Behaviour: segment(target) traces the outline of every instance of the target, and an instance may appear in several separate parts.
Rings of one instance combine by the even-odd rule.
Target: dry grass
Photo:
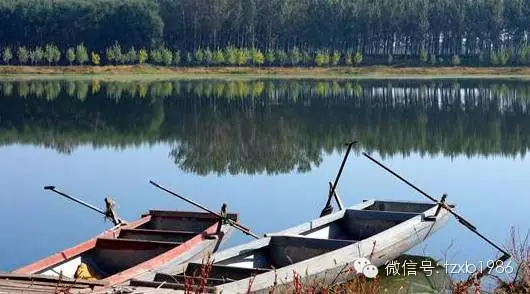
[[[179,67],[170,67],[146,65],[122,65],[120,66],[0,66],[0,74],[46,75],[61,74],[89,74],[93,75],[110,74],[152,74],[175,75],[260,75],[267,76],[271,75],[300,77],[307,76],[387,76],[399,78],[415,76],[419,78],[427,76],[453,76],[457,75],[468,76],[517,76],[522,77],[530,75],[530,67],[501,67],[497,68],[489,67],[401,67],[379,66],[353,67],[328,67],[324,68],[300,67]]]

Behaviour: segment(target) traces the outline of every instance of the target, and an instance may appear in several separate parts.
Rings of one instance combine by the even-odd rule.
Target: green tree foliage
[[[360,66],[363,61],[364,58],[362,53],[360,52],[356,52],[356,54],[354,56],[354,61],[355,65]]]
[[[137,61],[138,63],[138,54],[135,49],[134,47],[131,47],[125,55],[128,57],[126,58],[128,63],[135,64]]]
[[[226,46],[224,56],[226,64],[230,65],[232,66],[237,64],[238,58],[238,49],[231,45],[227,47]]]
[[[245,48],[239,48],[237,51],[237,65],[242,66],[247,64],[249,60],[249,51]]]
[[[316,53],[315,60],[315,64],[320,67],[328,65],[330,61],[330,56],[328,51],[319,51]]]
[[[420,62],[421,64],[425,64],[427,63],[429,59],[429,55],[427,51],[425,50],[421,50],[420,53]]]
[[[251,49],[250,54],[251,55],[250,58],[253,65],[260,66],[264,64],[265,58],[262,52],[258,49],[254,47],[254,48]]]
[[[458,55],[454,55],[451,60],[451,64],[454,66],[459,66],[461,63],[460,57]]]
[[[66,52],[66,58],[68,61],[70,65],[72,65],[76,58],[75,50],[72,48],[68,48]]]
[[[91,52],[91,60],[92,64],[98,66],[96,65],[100,65],[101,59],[100,55],[99,54],[95,52]]]
[[[35,64],[40,64],[44,58],[44,53],[41,47],[36,47],[35,49],[30,51],[29,57],[32,64],[37,65]]]
[[[112,46],[105,49],[107,62],[110,64],[115,63],[113,64],[117,64],[122,63],[124,59],[120,44],[116,42],[115,42]]]
[[[159,65],[163,63],[163,56],[161,51],[160,48],[155,48],[157,49],[152,49],[149,54],[150,58],[154,64],[155,64]]]
[[[301,61],[302,57],[302,55],[300,51],[297,47],[293,47],[291,51],[289,53],[289,57],[290,65],[294,66],[298,65]]]
[[[213,64],[218,66],[224,64],[225,62],[224,54],[222,50],[218,49],[214,52],[213,59]]]
[[[2,53],[2,59],[5,64],[9,64],[12,58],[13,58],[13,54],[12,53],[11,48],[7,47],[5,47]]]
[[[208,47],[205,51],[204,49],[204,64],[209,66],[213,64],[213,53]]]
[[[20,64],[27,64],[29,59],[29,53],[26,47],[22,46],[17,49],[17,58]]]
[[[348,66],[354,65],[353,64],[353,54],[350,52],[346,52],[344,55],[344,64]]]
[[[173,60],[173,55],[172,51],[167,48],[161,48],[160,50],[161,54],[162,62],[163,65],[168,66],[172,64]]]
[[[276,60],[274,52],[275,51],[269,50],[266,52],[265,59],[265,63],[270,66],[271,66],[275,64]]]
[[[199,65],[203,65],[205,57],[204,52],[205,51],[201,48],[198,48],[194,53],[194,60],[195,64]]]
[[[61,53],[57,46],[54,45],[54,44],[50,44],[45,46],[43,54],[44,58],[48,63],[50,66],[52,63],[56,63],[55,64],[59,62],[61,57]]]
[[[83,44],[81,44],[76,47],[76,60],[78,64],[83,65],[87,62],[89,61],[89,57],[88,52],[86,48]]]
[[[178,50],[174,52],[173,57],[173,63],[176,65],[180,65],[181,61],[181,55],[179,50]]]
[[[335,51],[331,57],[331,63],[333,66],[337,66],[339,63],[341,59],[341,53],[337,51]]]
[[[140,64],[144,64],[148,60],[149,56],[147,50],[145,49],[140,49],[138,53],[138,61]]]
[[[289,62],[289,58],[287,52],[283,50],[279,49],[275,51],[275,57],[277,65],[283,66],[287,64]]]

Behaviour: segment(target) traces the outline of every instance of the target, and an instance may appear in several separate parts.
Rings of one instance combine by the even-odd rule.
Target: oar
[[[99,208],[84,201],[57,190],[55,186],[45,186],[44,189],[47,190],[54,192],[81,205],[88,208],[101,214],[107,218],[109,218],[113,221],[115,225],[117,225],[123,222],[122,220],[116,217],[114,217],[114,215],[110,216],[108,212],[106,212]]]
[[[151,184],[159,189],[164,191],[178,198],[203,210],[220,218],[224,217],[220,214],[209,209],[202,205],[176,193],[158,184],[153,181],[149,181],[150,183]],[[229,222],[230,226],[231,225],[242,232],[253,237],[257,239],[261,238],[249,229],[232,220],[228,218],[225,219]]]
[[[341,203],[340,199],[338,197],[335,192],[337,185],[342,173],[346,162],[350,152],[352,148],[358,141],[353,141],[351,142],[346,144],[347,146],[347,150],[340,167],[339,170],[332,187],[330,188],[328,198],[324,208],[323,209],[320,215],[321,217],[327,215],[331,213],[333,209],[331,206],[331,200],[334,196],[337,202],[337,203]]]
[[[364,151],[362,154],[367,158],[388,172],[396,177],[421,194],[437,204],[438,206],[443,208],[456,217],[458,221],[472,232],[478,236],[492,246],[501,252],[503,255],[494,262],[493,266],[489,266],[482,271],[477,275],[479,279],[481,277],[494,267],[497,266],[499,261],[504,262],[511,258],[511,255],[506,251],[483,235],[479,232],[476,227],[459,214],[455,212],[452,208],[443,201],[439,201],[425,192],[384,165],[366,153]]]

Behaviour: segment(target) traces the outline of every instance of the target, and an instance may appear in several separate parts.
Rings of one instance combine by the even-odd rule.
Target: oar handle
[[[49,190],[58,194],[79,204],[86,207],[103,215],[106,216],[106,213],[102,210],[82,200],[76,198],[60,191],[55,188],[57,187],[53,186],[45,186],[44,188],[45,190]]]
[[[223,216],[215,211],[211,210],[200,204],[187,198],[176,193],[162,186],[151,180],[150,179],[149,183],[158,188],[182,200],[186,202],[202,209],[203,210],[220,218],[223,218]],[[261,238],[249,229],[230,219],[227,219],[230,225],[231,225],[244,233],[253,237],[257,239]]]
[[[492,246],[498,250],[503,253],[503,257],[507,255],[507,259],[511,257],[509,253],[483,235],[477,231],[477,228],[446,204],[439,201],[422,190],[410,182],[399,175],[388,167],[378,161],[369,155],[365,152],[361,153],[367,158],[388,172],[393,175],[424,196],[442,207],[454,216],[456,217],[459,222],[482,239]]]

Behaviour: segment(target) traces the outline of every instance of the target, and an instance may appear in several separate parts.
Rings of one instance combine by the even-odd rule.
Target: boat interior
[[[213,257],[218,259],[211,265],[207,284],[212,290],[214,286],[247,278],[255,275],[284,267],[347,246],[364,239],[368,238],[424,213],[435,206],[430,204],[380,201],[372,201],[373,203],[360,209],[346,209],[341,217],[325,222],[315,228],[289,235],[288,230],[276,235],[271,235],[269,241],[264,244],[240,251],[230,255],[217,255]],[[183,272],[178,274],[158,273],[153,282],[133,281],[133,284],[151,286],[156,286],[163,283],[163,287],[178,289],[182,289],[185,279],[200,277],[202,264],[198,263],[189,263]]]
[[[117,233],[110,236],[106,235],[97,239],[94,245],[74,256],[62,261],[36,273],[44,275],[74,278],[79,265],[83,262],[90,270],[91,276],[99,280],[109,277],[153,258],[178,246],[200,234],[210,227],[218,224],[218,220],[215,216],[205,213],[168,211],[156,211],[152,210],[141,219],[138,225],[131,226],[127,225],[116,231]],[[237,220],[237,214],[229,214],[230,218]]]

